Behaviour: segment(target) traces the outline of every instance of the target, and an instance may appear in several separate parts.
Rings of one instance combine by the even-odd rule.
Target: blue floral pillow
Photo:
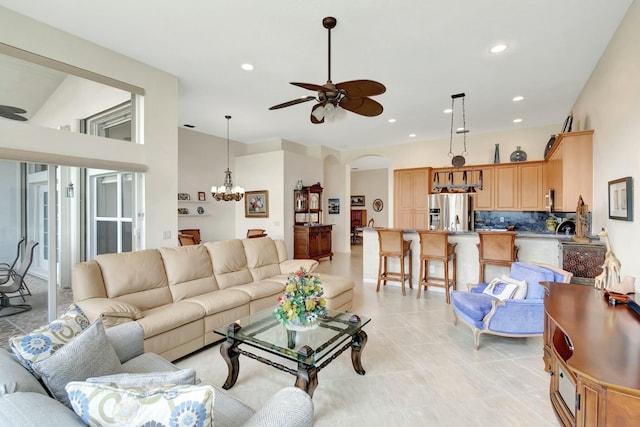
[[[179,385],[150,388],[139,387],[119,388],[106,384],[86,382],[69,382],[66,387],[67,394],[75,413],[89,426],[121,426],[125,425],[138,426],[190,426],[205,427],[214,426],[213,412],[215,396],[215,389],[210,385]]]
[[[38,361],[43,360],[49,357],[83,331],[88,328],[90,324],[88,318],[76,304],[71,304],[61,316],[47,325],[38,328],[26,335],[18,335],[12,336],[9,340],[9,344],[12,351],[19,362],[37,378],[40,376],[32,369],[32,364]]]

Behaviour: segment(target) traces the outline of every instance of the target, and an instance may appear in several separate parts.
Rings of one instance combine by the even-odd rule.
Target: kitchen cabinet
[[[518,164],[518,187],[519,191],[518,198],[518,208],[522,211],[540,211],[544,210],[544,200],[543,196],[544,192],[543,181],[543,162],[527,162]]]
[[[294,225],[294,259],[317,259],[328,257],[332,260],[332,225]]]
[[[544,186],[546,190],[553,189],[554,193],[553,211],[566,212],[575,211],[580,195],[587,206],[592,207],[593,197],[593,130],[588,131],[572,132],[558,135],[555,143],[545,159],[544,178]]]
[[[427,197],[430,190],[430,168],[416,168],[414,169],[403,169],[394,171],[394,227],[405,229],[427,229]]]
[[[517,172],[517,165],[513,164],[496,166],[494,171],[495,177],[495,209],[501,211],[518,210],[517,202],[518,191]]]
[[[495,167],[491,166],[483,166],[475,170],[482,170],[482,189],[477,190],[474,197],[474,210],[484,210],[488,211],[495,210],[495,202],[494,193],[495,189],[494,180],[494,173]],[[474,175],[475,182],[479,182],[476,176],[480,172],[475,172]]]

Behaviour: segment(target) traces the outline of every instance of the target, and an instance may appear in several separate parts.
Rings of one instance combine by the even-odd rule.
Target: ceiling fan
[[[26,110],[16,107],[10,106],[0,105],[0,117],[1,117],[13,120],[22,121],[27,121],[27,118],[21,115],[26,113]]]
[[[326,119],[330,121],[341,114],[341,109],[347,110],[363,116],[376,116],[381,114],[383,110],[382,105],[368,97],[383,94],[386,90],[384,85],[378,82],[370,80],[355,80],[334,84],[331,80],[331,30],[336,26],[337,20],[333,17],[325,17],[322,22],[324,27],[328,30],[328,81],[323,85],[307,83],[291,82],[291,84],[306,89],[317,92],[317,96],[306,96],[270,107],[269,110],[274,110],[314,100],[318,102],[312,107],[310,119],[312,123],[317,124],[324,123]]]

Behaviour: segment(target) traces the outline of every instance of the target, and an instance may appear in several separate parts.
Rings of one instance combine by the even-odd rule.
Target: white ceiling
[[[341,150],[449,138],[450,116],[441,112],[451,105],[451,94],[465,92],[467,126],[473,134],[562,123],[624,15],[633,0],[446,0],[330,0],[314,1],[288,0],[193,0],[189,1],[113,0],[0,0],[0,5],[176,75],[179,79],[179,125],[194,124],[199,131],[225,137],[226,129],[225,113],[232,115],[230,138],[247,143],[281,138],[307,145],[324,145]],[[332,81],[371,79],[384,83],[388,91],[373,98],[384,106],[384,112],[378,117],[363,117],[349,112],[342,121],[315,125],[308,118],[313,102],[269,112],[269,106],[315,93],[288,84],[292,81],[323,84],[327,81],[327,31],[321,26],[324,16],[335,16],[339,22],[332,32]],[[501,56],[488,53],[489,48],[500,41],[510,46]],[[242,63],[253,63],[255,70],[248,72],[240,69]],[[517,94],[525,97],[519,104],[511,100]],[[522,118],[522,123],[512,123],[514,118]]]

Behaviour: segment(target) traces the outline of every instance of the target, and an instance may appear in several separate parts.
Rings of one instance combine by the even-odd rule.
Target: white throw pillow
[[[498,277],[490,282],[483,292],[484,294],[488,294],[501,300],[511,299],[512,295],[513,295],[517,288],[517,284],[510,283],[503,281]]]
[[[527,292],[527,284],[526,280],[518,280],[510,277],[506,275],[501,275],[500,279],[505,282],[510,283],[517,285],[517,289],[512,296],[511,299],[525,299]]]
[[[213,426],[215,391],[212,385],[182,385],[153,388],[135,387],[119,388],[104,384],[85,382],[71,382],[66,385],[66,389],[73,411],[89,426],[200,426],[204,427]]]
[[[9,340],[10,347],[16,358],[19,362],[37,378],[40,378],[34,370],[32,366],[35,362],[41,361],[51,356],[83,331],[89,327],[89,321],[87,317],[75,303],[70,305],[64,313],[57,319],[46,325],[40,327],[25,335],[18,335],[12,336]]]

